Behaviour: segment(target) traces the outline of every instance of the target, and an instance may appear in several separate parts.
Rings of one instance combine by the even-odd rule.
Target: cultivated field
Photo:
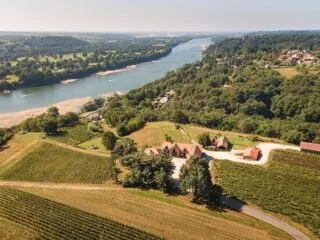
[[[107,180],[111,179],[113,174],[113,162],[109,159],[105,157],[76,151],[46,142],[41,144],[32,151],[23,157],[12,166],[0,175],[0,179],[4,180],[27,181],[49,182],[64,183],[103,183]]]
[[[9,141],[6,145],[2,146],[0,150],[0,172],[7,165],[11,163],[20,156],[25,149],[26,151],[29,147],[31,147],[34,142],[38,140],[42,137],[42,134],[38,133],[26,133],[28,134],[20,135],[22,134],[17,134],[11,139]]]
[[[166,134],[170,137],[171,137],[173,141],[187,143],[191,143],[191,142],[180,130],[175,128],[175,124],[170,122],[150,122],[152,123],[147,123],[145,127],[144,128],[133,133],[128,137],[132,139],[138,144],[139,147],[148,146],[161,146],[162,144],[165,140],[165,136]]]
[[[2,240],[15,239],[57,239],[89,239],[112,239],[116,240],[125,239],[159,239],[158,237],[140,230],[124,225],[106,218],[99,217],[95,215],[43,198],[19,190],[1,187],[0,190],[0,219],[9,226],[11,234],[0,227],[0,235]],[[8,224],[8,220],[14,223],[13,225]],[[23,226],[28,229],[22,229]]]
[[[77,145],[83,142],[85,142],[93,138],[94,137],[91,133],[87,131],[87,125],[85,124],[80,124],[73,127],[64,128],[61,133],[60,136],[56,136],[50,137],[51,139],[68,144],[73,145]]]
[[[320,200],[319,196],[320,190],[320,156],[292,151],[278,150],[271,154],[268,166],[264,167],[248,165],[226,161],[215,161],[214,168],[217,178],[216,180],[220,183],[227,193],[234,195],[242,200],[251,202],[267,210],[288,216],[294,221],[302,224],[308,228],[320,238]]]
[[[126,189],[120,188],[117,190],[113,187],[112,189],[96,190],[87,191],[71,189],[61,189],[19,188],[42,197],[50,199],[97,215],[101,217],[106,217],[130,226],[149,232],[166,239],[184,240],[195,239],[233,240],[234,239],[257,239],[257,235],[261,240],[270,239],[291,239],[287,234],[267,224],[243,214],[230,211],[227,212],[211,211],[202,206],[196,205],[191,203],[189,198],[181,196],[177,197],[169,196],[156,191],[146,191]]]

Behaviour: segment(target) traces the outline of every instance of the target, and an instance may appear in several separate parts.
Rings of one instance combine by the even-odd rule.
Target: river
[[[112,74],[106,76],[94,75],[66,84],[54,84],[54,85],[31,88],[20,89],[15,91],[8,95],[0,95],[0,113],[8,113],[21,111],[36,108],[49,106],[56,103],[72,99],[88,97],[88,96],[95,97],[104,94],[118,91],[124,93],[132,89],[143,86],[147,83],[165,76],[166,72],[177,69],[187,63],[191,63],[200,60],[203,47],[211,42],[211,38],[203,38],[199,39],[194,39],[186,43],[176,46],[168,56],[164,57],[157,61],[149,62],[140,64],[129,70]]]

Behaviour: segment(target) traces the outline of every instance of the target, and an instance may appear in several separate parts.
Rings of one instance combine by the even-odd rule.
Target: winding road
[[[298,240],[309,240],[310,238],[303,233],[276,216],[269,214],[255,207],[243,204],[241,201],[230,197],[224,197],[222,201],[223,201],[224,206],[225,205],[229,208],[236,210],[251,216],[267,223],[282,230],[287,233],[295,239]]]

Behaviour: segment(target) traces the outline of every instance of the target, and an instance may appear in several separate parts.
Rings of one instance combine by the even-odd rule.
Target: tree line
[[[123,39],[115,42],[98,40],[92,42],[88,42],[68,36],[52,36],[36,37],[34,36],[29,38],[25,37],[10,39],[11,44],[3,45],[4,50],[0,59],[0,91],[9,90],[26,87],[47,85],[59,82],[63,80],[77,78],[82,78],[97,72],[116,69],[158,59],[169,54],[174,46],[191,39],[187,37],[167,38],[143,38],[139,39],[133,38]],[[15,76],[18,81],[10,81],[9,76]],[[67,57],[63,57],[66,54],[72,55]],[[27,49],[28,51],[21,50],[20,48]],[[0,45],[2,44],[0,36]]]
[[[210,47],[204,52],[203,59],[193,64],[187,64],[176,71],[168,72],[164,78],[146,85],[142,88],[133,90],[123,96],[114,96],[108,102],[103,112],[107,123],[117,128],[120,135],[126,135],[142,127],[146,122],[153,121],[167,120],[179,123],[192,123],[211,128],[232,131],[237,131],[282,139],[288,142],[297,144],[301,141],[320,142],[320,109],[316,107],[320,101],[320,79],[319,74],[300,74],[289,79],[285,79],[278,72],[255,63],[254,59],[259,59],[264,55],[271,53],[275,56],[284,50],[283,43],[285,42],[291,48],[306,47],[320,48],[320,34],[313,34],[310,41],[305,41],[310,34],[297,33],[297,35],[284,33],[285,35],[279,34],[256,36],[247,36],[243,38],[226,39]],[[164,96],[168,90],[175,90],[175,96],[167,103],[160,106],[152,103],[157,96]],[[270,43],[271,47],[264,51],[260,47],[261,42]],[[241,52],[241,57],[238,64],[234,61]],[[248,52],[248,48],[256,49],[256,45],[260,45],[259,49]],[[250,38],[259,39],[254,41],[244,40]]]

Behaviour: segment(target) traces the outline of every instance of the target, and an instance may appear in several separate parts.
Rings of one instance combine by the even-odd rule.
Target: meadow
[[[1,187],[0,190],[0,223],[2,218],[5,221],[10,221],[30,229],[30,231],[17,227],[19,232],[26,232],[25,237],[20,239],[28,239],[28,235],[32,239],[45,239],[49,240],[62,239],[89,239],[112,239],[116,240],[127,239],[148,239],[161,239],[156,236],[120,223],[107,218],[103,218],[44,198],[39,197],[35,195],[14,189]],[[6,231],[0,233],[1,239],[4,240],[12,239],[15,234],[14,229],[11,229],[11,234]]]
[[[73,207],[78,208],[82,210],[102,217],[106,217],[118,222],[149,232],[165,239],[186,240],[197,239],[232,240],[248,239],[256,240],[258,235],[260,240],[265,240],[269,239],[275,240],[280,239],[282,240],[291,239],[288,235],[280,230],[247,215],[231,211],[212,211],[203,206],[192,204],[188,196],[169,196],[157,191],[149,191],[133,189],[124,189],[119,186],[117,190],[114,184],[110,189],[106,188],[102,190],[92,190],[88,191],[72,189],[55,189],[29,188],[21,187],[18,189]]]
[[[32,146],[35,142],[43,137],[43,133],[29,133],[25,134],[18,134],[14,135],[12,139],[9,140],[5,145],[0,148],[0,172],[2,172],[8,165],[12,163],[18,158],[25,152],[27,152],[27,150],[32,148]]]
[[[226,161],[215,161],[213,169],[217,182],[221,184],[224,189],[228,194],[236,196],[242,200],[259,206],[266,210],[285,215],[295,222],[300,223],[312,231],[320,238],[320,156],[312,154],[283,150],[278,150],[271,153],[269,162],[266,167],[254,166]]]
[[[132,139],[137,143],[138,147],[142,148],[144,146],[161,146],[163,142],[165,142],[166,141],[165,136],[166,135],[170,137],[173,141],[187,143],[191,143],[191,140],[186,137],[179,129],[176,129],[175,124],[170,122],[149,122],[151,123],[147,123],[145,127],[135,132],[128,136],[128,137]]]
[[[106,181],[111,179],[113,175],[113,169],[114,163],[107,157],[76,151],[53,144],[45,142],[34,148],[32,152],[31,152],[24,156],[13,165],[1,174],[0,175],[0,180],[25,181],[50,182],[59,183],[90,183],[94,184],[103,183]]]
[[[262,141],[277,142],[283,142],[279,140],[262,137],[259,136],[258,139],[254,139],[253,135],[239,133],[233,132],[221,131],[193,125],[179,125],[185,133],[183,133],[180,129],[176,129],[175,123],[169,122],[151,122],[147,123],[145,127],[129,135],[129,138],[133,139],[138,145],[141,149],[144,146],[161,146],[164,141],[166,141],[165,134],[172,138],[173,141],[185,143],[192,143],[192,139],[193,140],[197,141],[198,136],[204,133],[208,132],[211,138],[212,137],[226,136],[234,149],[243,149],[254,146],[258,143]]]

